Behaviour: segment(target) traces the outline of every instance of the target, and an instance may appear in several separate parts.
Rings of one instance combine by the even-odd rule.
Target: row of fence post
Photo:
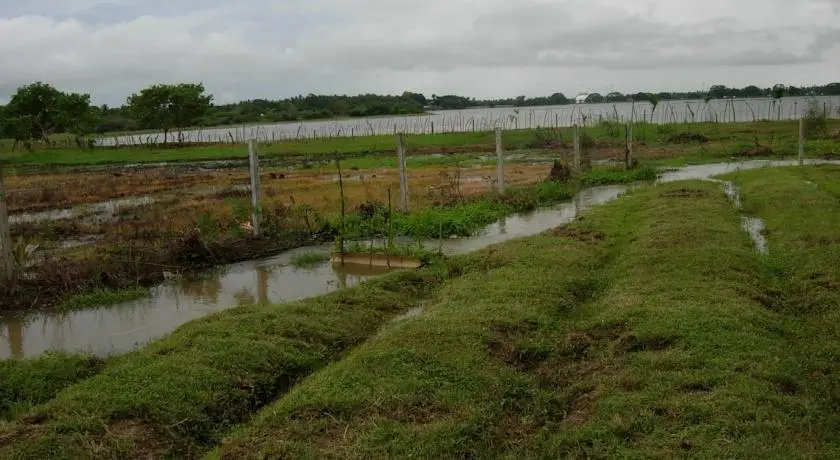
[[[2,167],[0,164],[0,280],[7,282],[13,278],[15,273],[15,266],[12,241],[6,201],[6,191]],[[251,188],[251,203],[252,207],[251,222],[253,234],[259,237],[262,233],[262,213],[260,192],[261,190],[258,146],[256,140],[251,140],[248,145]],[[409,193],[406,160],[406,145],[404,133],[397,133],[396,138],[400,186],[400,211],[409,212]],[[505,194],[504,155],[503,132],[502,128],[495,128],[495,140],[497,160],[497,189],[500,194]],[[582,157],[581,135],[579,125],[573,125],[573,166],[576,173],[588,166],[588,159]],[[628,122],[626,129],[625,167],[629,169],[633,166],[633,124]],[[798,159],[800,165],[804,165],[805,135],[806,127],[804,118],[799,119]]]

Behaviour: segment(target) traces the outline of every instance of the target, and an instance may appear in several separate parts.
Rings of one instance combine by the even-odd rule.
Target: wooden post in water
[[[578,124],[573,124],[573,148],[574,156],[573,161],[574,171],[577,175],[581,173],[581,156],[580,133]]]
[[[503,133],[502,132],[502,128],[498,127],[495,130],[495,136],[497,159],[497,175],[498,191],[501,195],[505,193],[504,159]]]
[[[633,169],[633,126],[632,122],[628,122],[626,126],[626,143],[625,162],[625,166],[627,170]]]
[[[261,213],[260,192],[261,188],[260,183],[260,177],[258,153],[256,140],[251,139],[248,144],[249,152],[250,173],[251,187],[252,223],[253,233],[256,237],[261,235]]]
[[[7,282],[11,281],[15,273],[15,267],[13,255],[13,244],[11,239],[10,228],[6,203],[6,191],[4,182],[2,165],[0,165],[0,280]]]
[[[801,167],[804,163],[804,152],[805,130],[805,121],[804,117],[801,117],[799,125],[799,144],[798,146],[799,164]]]
[[[409,206],[408,193],[407,174],[405,152],[405,137],[403,133],[399,133],[396,137],[397,145],[398,162],[400,183],[400,200],[399,204],[401,212],[409,212]]]

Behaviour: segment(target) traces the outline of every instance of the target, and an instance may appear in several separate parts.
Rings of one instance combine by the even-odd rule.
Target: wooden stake
[[[15,273],[15,265],[13,255],[13,244],[11,239],[10,228],[6,203],[6,191],[3,176],[3,169],[0,164],[0,260],[1,279],[6,282],[11,281]]]
[[[260,192],[261,188],[260,184],[259,163],[257,145],[255,140],[251,140],[248,145],[249,149],[250,172],[252,199],[252,223],[253,233],[256,237],[261,235],[261,213]]]
[[[396,137],[397,143],[397,149],[399,170],[400,186],[400,210],[403,212],[409,212],[408,190],[406,161],[405,154],[405,137],[403,133],[399,133]]]
[[[504,150],[502,129],[498,126],[495,131],[495,135],[497,159],[497,174],[498,190],[500,194],[504,194],[505,192],[504,160]]]

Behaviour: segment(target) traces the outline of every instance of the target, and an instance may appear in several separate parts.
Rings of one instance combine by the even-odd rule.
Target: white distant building
[[[582,92],[577,95],[575,99],[575,103],[577,104],[581,104],[586,103],[587,99],[589,98],[590,94],[589,92]]]

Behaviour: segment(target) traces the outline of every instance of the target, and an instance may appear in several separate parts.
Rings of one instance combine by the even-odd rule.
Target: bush
[[[804,118],[805,120],[805,135],[809,138],[814,138],[825,137],[828,133],[827,118],[825,112],[817,100],[812,98],[809,102],[807,111]]]

